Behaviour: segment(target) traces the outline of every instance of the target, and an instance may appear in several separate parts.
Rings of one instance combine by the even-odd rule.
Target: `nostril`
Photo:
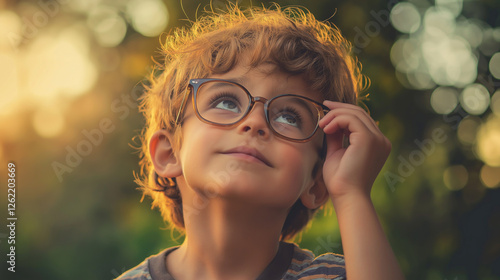
[[[257,130],[258,135],[263,136],[267,133],[264,130],[260,129]],[[243,129],[244,132],[248,132],[248,131],[252,130],[251,126],[244,126]]]

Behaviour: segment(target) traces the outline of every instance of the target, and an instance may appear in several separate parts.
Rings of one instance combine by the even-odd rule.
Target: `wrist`
[[[330,197],[333,205],[337,213],[340,211],[358,206],[365,205],[370,204],[368,205],[373,205],[371,199],[370,194],[362,191],[353,191],[341,195],[331,196]]]

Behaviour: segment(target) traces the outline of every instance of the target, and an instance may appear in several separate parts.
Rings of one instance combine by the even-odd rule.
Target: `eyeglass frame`
[[[192,98],[193,108],[197,117],[204,123],[225,127],[229,127],[238,124],[246,118],[253,109],[256,103],[259,102],[264,105],[264,112],[266,119],[267,125],[276,136],[283,139],[294,142],[302,143],[310,141],[317,132],[319,125],[319,120],[330,111],[330,108],[310,98],[304,96],[293,94],[283,94],[275,96],[269,99],[258,96],[254,97],[244,86],[234,81],[224,79],[210,78],[198,78],[194,79],[190,79],[188,87],[192,90],[186,91],[176,118],[175,124],[178,125],[180,116],[183,111],[186,104],[187,96],[192,93]],[[212,81],[218,81],[233,84],[241,88],[246,93],[250,100],[250,101],[243,116],[236,121],[228,124],[223,124],[207,120],[199,112],[196,103],[198,90],[200,86],[207,82],[211,82]],[[318,121],[315,128],[311,134],[311,135],[303,139],[296,139],[285,136],[276,131],[271,124],[269,117],[269,113],[268,108],[270,103],[274,100],[281,97],[285,97],[287,96],[296,97],[311,102],[318,110]]]

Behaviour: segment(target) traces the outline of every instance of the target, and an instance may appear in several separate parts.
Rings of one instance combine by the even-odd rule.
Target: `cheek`
[[[201,179],[200,172],[206,167],[209,160],[211,159],[210,154],[214,148],[212,143],[217,142],[216,135],[212,131],[203,124],[193,126],[197,123],[190,123],[184,127],[183,126],[181,148],[179,152],[179,158],[182,167],[183,175],[190,185],[195,182],[191,182],[188,180],[194,180]]]
[[[285,155],[283,159],[287,172],[280,172],[283,182],[285,182],[293,189],[300,194],[311,182],[313,180],[312,171],[316,162],[317,156],[315,156],[316,152],[311,149],[298,149],[284,153],[283,154]]]

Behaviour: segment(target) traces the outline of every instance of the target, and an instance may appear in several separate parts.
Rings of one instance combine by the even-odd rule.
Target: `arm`
[[[370,192],[374,181],[390,153],[391,145],[387,138],[381,133],[376,124],[362,109],[354,105],[335,102],[325,101],[325,105],[332,109],[320,122],[320,126],[326,134],[327,148],[327,153],[323,170],[323,177],[338,218],[346,264],[347,279],[351,280],[364,279],[404,279],[394,254],[382,228],[370,197]],[[349,137],[350,146],[346,148],[341,145],[344,135]]]
[[[370,198],[365,196],[352,196],[335,202],[334,206],[336,211],[339,223],[346,264],[347,279],[404,279],[404,278],[394,254],[379,222],[378,218]]]

